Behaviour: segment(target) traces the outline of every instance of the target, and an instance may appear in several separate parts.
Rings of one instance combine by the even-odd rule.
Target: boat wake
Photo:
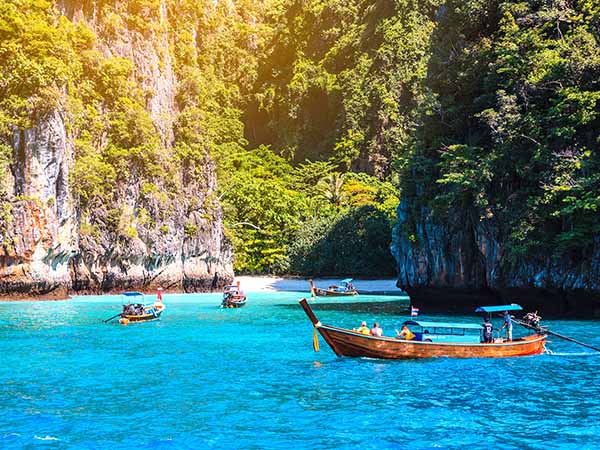
[[[55,437],[51,436],[39,437],[41,436],[36,435],[35,434],[34,439],[45,441],[59,441],[59,439]]]
[[[555,352],[548,350],[546,350],[546,354],[553,356],[576,356],[595,357],[599,357],[600,353],[584,352]]]

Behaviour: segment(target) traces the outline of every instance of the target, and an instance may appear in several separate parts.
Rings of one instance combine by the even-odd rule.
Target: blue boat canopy
[[[414,325],[433,330],[435,328],[449,328],[470,329],[474,329],[481,330],[483,326],[479,324],[463,323],[455,323],[433,322],[409,320],[402,323],[402,325]]]
[[[121,295],[128,297],[141,296],[143,297],[145,295],[139,292],[132,291],[130,292],[123,292]]]
[[[477,308],[476,308],[475,312],[481,312],[490,313],[508,311],[516,311],[524,309],[519,305],[513,303],[509,305],[487,306],[481,306]]]
[[[341,283],[348,284],[352,282],[353,280],[352,278],[349,278],[341,280]]]

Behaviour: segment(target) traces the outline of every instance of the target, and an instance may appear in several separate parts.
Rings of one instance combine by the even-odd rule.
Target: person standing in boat
[[[483,342],[486,343],[492,343],[493,339],[493,326],[490,322],[489,318],[485,316],[484,321],[483,325],[482,323],[483,331]]]
[[[373,336],[378,337],[382,337],[383,335],[383,331],[381,327],[380,329],[378,322],[375,322],[372,329],[370,330],[370,334]]]
[[[512,341],[512,331],[513,327],[512,322],[512,317],[509,313],[508,311],[504,311],[504,323],[502,327],[502,329],[506,327],[507,340],[510,342]]]

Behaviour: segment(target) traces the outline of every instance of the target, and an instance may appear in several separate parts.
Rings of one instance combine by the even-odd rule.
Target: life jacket
[[[407,327],[402,329],[400,334],[402,338],[403,338],[406,340],[411,340],[415,338],[415,334],[408,328]]]

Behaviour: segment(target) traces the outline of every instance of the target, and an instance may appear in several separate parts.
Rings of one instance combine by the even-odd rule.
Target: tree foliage
[[[572,257],[576,259],[589,254],[600,231],[599,125],[600,97],[597,80],[600,75],[600,9],[594,2],[496,1],[453,1],[446,2],[435,30],[426,84],[430,91],[429,98],[422,108],[422,126],[417,133],[413,150],[405,155],[403,185],[414,206],[429,205],[443,221],[458,211],[469,211],[477,220],[490,222],[500,230],[500,239],[507,242],[508,255]]]
[[[120,196],[130,183],[139,186],[139,206],[131,214],[167,233],[170,228],[149,213],[151,203],[161,203],[166,215],[173,199],[184,198],[191,210],[208,215],[218,200],[223,203],[227,232],[234,244],[237,270],[248,272],[342,273],[391,272],[386,254],[400,188],[414,213],[406,227],[413,238],[424,206],[440,221],[466,218],[496,226],[509,255],[589,256],[600,232],[600,134],[600,8],[595,1],[505,0],[237,0],[233,2],[180,0],[88,1],[6,0],[0,4],[0,178],[7,179],[13,159],[14,136],[52,111],[63,111],[75,152],[70,184],[82,209],[82,218],[95,211],[106,210],[102,222],[133,236],[119,208]],[[149,87],[143,67],[129,55],[106,50],[125,45],[131,45],[157,56],[155,71],[173,71],[176,92],[167,118],[153,112],[154,85]],[[215,161],[219,191],[196,206],[198,195],[212,175]],[[73,21],[59,11],[80,10],[94,21]],[[191,237],[199,232],[191,222],[184,232]],[[365,238],[374,248],[362,247]]]
[[[251,143],[269,143],[276,152],[290,157],[293,161],[333,159],[336,163],[383,178],[390,175],[393,158],[406,144],[414,127],[416,107],[423,95],[421,81],[425,74],[429,41],[436,1],[397,0],[382,2],[370,0],[308,0],[284,0],[267,15],[266,23],[270,28],[259,63],[254,97],[249,97],[246,111],[247,137]]]

